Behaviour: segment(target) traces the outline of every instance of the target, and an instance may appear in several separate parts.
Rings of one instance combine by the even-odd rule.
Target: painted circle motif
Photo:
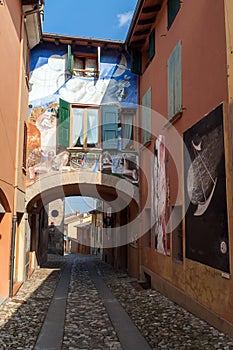
[[[220,244],[220,250],[222,254],[226,254],[227,250],[227,245],[225,241],[222,241]]]
[[[59,213],[58,210],[55,209],[54,211],[53,209],[51,213],[52,217],[58,217]]]

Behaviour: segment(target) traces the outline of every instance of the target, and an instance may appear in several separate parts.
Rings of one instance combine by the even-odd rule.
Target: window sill
[[[165,128],[169,128],[170,127],[174,124],[175,124],[175,122],[181,118],[183,114],[183,111],[178,111],[180,112],[177,112],[174,116],[170,118],[168,122],[164,125]]]

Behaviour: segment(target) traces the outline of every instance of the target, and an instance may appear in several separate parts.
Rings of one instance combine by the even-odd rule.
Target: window
[[[146,144],[146,143],[151,141],[151,98],[151,88],[149,88],[142,98],[142,144]]]
[[[94,148],[101,147],[107,150],[117,150],[119,145],[118,138],[119,134],[118,127],[118,106],[110,105],[105,105],[101,107],[92,105],[94,106],[73,105],[70,109],[70,104],[60,98],[59,107],[59,126],[58,130],[59,146],[68,147],[73,147]],[[129,113],[123,113],[122,121],[122,125],[124,141],[124,149],[134,149],[134,138],[135,134],[134,125],[134,118],[135,116],[134,111]]]
[[[72,106],[71,113],[70,112],[70,104],[64,100],[60,99],[59,112],[59,145],[66,147],[82,147],[87,148],[98,147],[100,142],[99,137],[99,108],[94,106]]]
[[[168,29],[170,28],[180,8],[180,0],[168,0],[167,3],[167,7],[168,23]]]
[[[130,60],[131,72],[137,74],[141,74],[142,72],[142,57],[141,52],[133,48],[131,48],[130,51]]]
[[[71,45],[68,45],[68,70],[73,74],[76,76],[83,77],[98,77],[99,72],[98,69],[98,61],[99,51],[95,53],[86,54],[78,53],[73,53],[72,50]]]
[[[180,40],[172,52],[168,60],[168,119],[170,120],[174,117],[181,115],[182,111],[182,74],[181,51],[181,42]]]
[[[74,57],[74,64],[73,71],[75,76],[88,77],[98,77],[98,64],[97,57],[93,56],[80,56],[75,54]]]
[[[84,108],[74,107],[72,109],[72,125],[71,136],[72,134],[71,143],[71,147],[98,147],[98,129],[99,109],[91,107]]]
[[[118,143],[118,107],[116,106],[109,106],[105,105],[107,106],[102,106],[102,148],[105,149],[117,149]]]
[[[153,58],[155,54],[155,29],[153,29],[150,34],[149,37],[149,43],[148,58],[150,62]]]
[[[122,143],[121,145],[122,149],[126,150],[126,149],[130,150],[134,149],[135,131],[135,125],[134,121],[135,115],[133,111],[125,111],[123,110],[121,114],[121,131]]]

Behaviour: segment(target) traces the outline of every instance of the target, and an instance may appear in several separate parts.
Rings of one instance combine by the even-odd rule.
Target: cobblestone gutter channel
[[[62,257],[58,262],[56,257],[55,261],[49,261],[43,268],[35,270],[30,279],[26,281],[19,291],[16,296],[11,299],[7,299],[0,307],[0,350],[6,349],[23,350],[34,349],[35,344],[46,314],[62,270],[65,265],[65,261]]]
[[[23,350],[34,349],[37,338],[40,331],[62,270],[66,265],[67,258],[74,260],[67,301],[66,314],[63,342],[61,350],[91,349],[98,350],[120,350],[122,347],[100,296],[90,276],[86,262],[87,257],[75,256],[66,256],[56,261],[60,257],[55,257],[55,262],[51,261],[43,268],[36,270],[32,276],[21,288],[15,297],[10,300],[6,300],[0,307],[0,350],[6,349]],[[134,280],[124,272],[116,271],[102,261],[91,258],[96,264],[98,272],[112,292],[121,304],[153,350],[233,350],[233,339],[220,332],[155,291],[150,289],[144,290],[134,287],[132,283]]]
[[[114,270],[108,265],[98,260],[97,265],[107,285],[112,291],[116,297],[120,302],[143,335],[152,349],[183,350],[233,350],[233,339],[215,329],[205,322],[196,317],[178,305],[174,303],[156,291],[151,289],[143,290],[136,290],[131,283],[134,279],[130,278],[127,274]]]

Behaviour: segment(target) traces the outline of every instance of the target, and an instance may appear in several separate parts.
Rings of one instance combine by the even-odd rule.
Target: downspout
[[[11,241],[10,258],[10,273],[9,290],[9,297],[11,297],[13,296],[13,292],[14,274],[14,263],[15,241],[16,234],[17,220],[17,215],[13,215],[12,218],[12,230]]]

